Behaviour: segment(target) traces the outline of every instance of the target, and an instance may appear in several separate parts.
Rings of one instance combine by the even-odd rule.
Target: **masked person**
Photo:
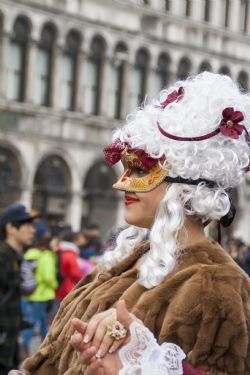
[[[205,236],[204,227],[208,221],[215,220],[227,225],[232,221],[233,213],[230,191],[242,182],[249,165],[250,97],[241,93],[229,77],[206,72],[183,81],[179,81],[169,89],[161,92],[159,98],[139,109],[129,117],[127,123],[115,133],[112,145],[105,150],[106,159],[112,165],[122,160],[125,171],[114,187],[124,192],[125,219],[130,226],[120,233],[116,241],[116,248],[104,255],[103,262],[90,276],[79,282],[75,289],[64,299],[50,331],[37,354],[25,361],[24,367],[32,375],[47,375],[98,374],[90,369],[92,362],[80,357],[77,351],[72,347],[70,338],[76,328],[70,322],[75,317],[88,324],[83,338],[84,352],[96,347],[93,362],[98,354],[103,361],[114,344],[115,329],[124,333],[124,327],[114,321],[114,307],[119,299],[124,300],[129,311],[149,329],[159,345],[173,343],[182,349],[190,366],[211,374],[245,375],[250,372],[249,322],[250,316],[249,304],[250,290],[249,278],[235,263],[219,244]],[[122,343],[125,338],[118,333],[118,342]],[[117,373],[122,374],[122,369],[117,368]]]

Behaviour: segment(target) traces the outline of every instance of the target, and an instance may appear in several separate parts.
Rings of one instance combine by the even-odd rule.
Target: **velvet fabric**
[[[114,305],[120,299],[124,299],[129,310],[137,316],[154,334],[160,344],[165,341],[178,344],[187,355],[187,359],[192,366],[215,375],[250,375],[250,346],[249,342],[250,322],[250,282],[248,277],[216,242],[207,239],[193,246],[188,247],[184,250],[174,271],[169,275],[157,286],[148,290],[138,283],[136,263],[149,248],[149,243],[145,242],[135,249],[131,255],[114,266],[108,271],[101,271],[97,269],[86,278],[80,281],[76,287],[63,301],[49,333],[36,354],[25,361],[24,367],[33,375],[65,375],[86,374],[86,369],[84,365],[79,364],[78,353],[71,347],[70,338],[73,333],[71,325],[71,319],[76,316],[86,322],[94,314],[105,310]]]

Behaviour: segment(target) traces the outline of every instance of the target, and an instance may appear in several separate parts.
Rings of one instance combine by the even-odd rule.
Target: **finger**
[[[130,324],[136,319],[133,315],[128,312],[130,311],[128,311],[124,300],[119,300],[116,305],[117,319],[118,320],[123,324],[125,325],[126,329],[129,329]]]
[[[87,323],[84,322],[77,318],[73,318],[71,322],[73,327],[77,332],[82,334],[83,336],[85,332],[87,327]]]
[[[70,341],[71,344],[75,350],[80,351],[86,350],[86,346],[84,345],[87,345],[83,343],[83,339],[82,334],[76,333],[72,335]]]
[[[90,364],[89,366],[90,368],[93,372],[96,371],[102,367],[102,360],[97,358],[93,358],[95,359],[92,359]]]
[[[114,341],[114,340],[111,336],[107,334],[107,326],[113,322],[113,319],[111,322],[110,318],[102,321],[97,328],[92,342],[93,344],[97,349],[97,358],[100,358],[104,356],[112,345]]]
[[[112,345],[108,350],[109,353],[113,353],[119,349],[119,348],[125,344],[127,344],[128,338],[127,336],[126,338],[118,340],[114,340],[113,344]]]
[[[94,356],[94,359],[97,351],[95,347],[91,346],[91,347],[84,351],[80,356],[80,361],[82,364],[89,365],[91,362],[91,360]]]
[[[98,325],[107,317],[111,317],[109,318],[113,320],[116,315],[116,310],[113,308],[101,313],[97,314],[93,317],[90,320],[87,326],[83,339],[84,343],[86,343],[90,342],[93,338],[97,329]]]

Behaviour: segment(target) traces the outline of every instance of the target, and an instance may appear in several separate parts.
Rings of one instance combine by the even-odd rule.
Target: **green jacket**
[[[21,259],[18,253],[4,241],[0,241],[0,363],[7,367],[13,366],[16,347],[17,342],[20,329],[21,320],[20,301],[20,261]]]
[[[27,296],[24,296],[24,299],[31,301],[42,302],[52,300],[55,298],[55,290],[58,286],[56,275],[56,256],[52,251],[48,250],[42,250],[35,248],[30,248],[24,255],[25,260],[37,260],[37,266],[35,271],[35,275],[37,286],[34,292]]]

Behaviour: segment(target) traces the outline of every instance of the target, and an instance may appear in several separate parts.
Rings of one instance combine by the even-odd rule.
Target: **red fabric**
[[[174,90],[176,91],[171,92],[163,102],[162,101],[158,107],[158,105],[154,106],[157,108],[161,108],[163,109],[171,103],[175,101],[178,102],[184,95],[184,89],[183,87],[179,87],[178,91]]]
[[[78,262],[78,257],[77,253],[71,250],[63,250],[62,252],[61,250],[60,264],[61,268],[61,272],[64,277],[64,279],[56,291],[56,298],[58,299],[62,299],[69,293],[82,277],[80,269]]]
[[[188,362],[184,361],[183,362],[183,375],[210,375],[210,373],[205,372],[196,368],[193,368]]]
[[[158,162],[161,158],[153,158],[142,149],[135,148],[131,148],[131,146],[127,143],[122,142],[118,137],[111,145],[103,149],[105,159],[106,161],[109,165],[113,165],[120,161],[122,152],[123,152],[126,148],[128,153],[132,153],[136,154],[139,159],[144,166],[148,170],[152,169]]]

